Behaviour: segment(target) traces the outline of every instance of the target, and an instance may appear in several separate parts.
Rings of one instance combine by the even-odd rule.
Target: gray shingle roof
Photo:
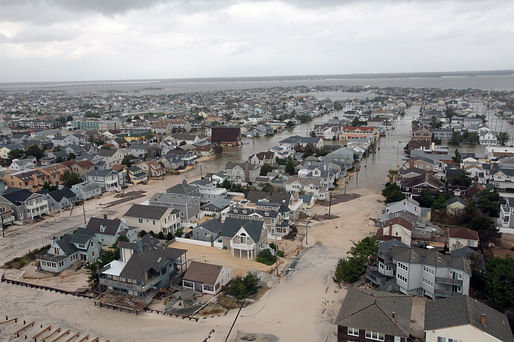
[[[432,330],[469,324],[497,338],[502,341],[512,341],[512,335],[508,320],[506,315],[468,296],[455,295],[450,298],[431,301],[427,302],[425,308],[425,330]],[[486,321],[485,325],[481,324],[481,315],[485,315]]]
[[[93,234],[97,234],[99,233],[107,235],[115,235],[121,223],[120,219],[107,219],[103,218],[91,217],[86,227],[87,231]],[[101,232],[100,226],[104,226],[105,228],[104,232]]]
[[[379,332],[387,335],[396,336],[408,337],[410,332],[410,323],[412,303],[412,297],[384,292],[372,291],[366,291],[354,288],[350,288],[346,296],[336,320],[337,325]]]
[[[221,234],[223,236],[231,238],[238,232],[241,227],[243,227],[254,241],[255,242],[259,242],[260,238],[263,227],[264,221],[258,221],[239,219],[227,218],[223,225],[223,230]]]
[[[160,220],[165,213],[168,209],[167,207],[147,205],[134,204],[124,215],[128,217],[143,218],[149,219]]]
[[[455,269],[459,269],[471,274],[471,268],[470,261],[464,258],[447,255],[439,253],[436,249],[413,248],[409,247],[394,246],[392,249],[392,255],[394,260],[396,260],[408,263],[429,265],[439,267],[450,267]]]
[[[224,224],[217,220],[213,219],[202,223],[197,226],[200,227],[201,227],[213,233],[221,233],[223,230]]]
[[[197,282],[214,286],[217,279],[223,267],[223,266],[211,264],[197,262],[193,261],[188,267],[186,272],[183,277],[183,280],[187,280]]]

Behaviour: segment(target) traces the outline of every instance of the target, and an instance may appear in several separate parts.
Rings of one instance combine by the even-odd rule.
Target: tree
[[[184,229],[180,228],[176,231],[175,236],[178,237],[182,237],[183,235],[183,230]]]
[[[468,224],[469,228],[478,232],[479,236],[481,242],[483,247],[487,246],[490,243],[496,243],[501,236],[496,226],[495,222],[491,219],[487,217],[479,216],[478,217],[475,215]]]
[[[10,160],[22,158],[25,154],[25,152],[21,149],[16,149],[9,151],[8,156],[8,157]]]
[[[76,173],[67,171],[65,173],[61,175],[60,179],[63,183],[64,186],[70,187],[75,184],[77,184],[81,182],[80,176]]]
[[[138,233],[138,237],[142,237],[146,235],[148,233],[144,230],[140,230]]]
[[[453,162],[457,164],[460,164],[462,162],[462,158],[460,153],[458,149],[455,150],[455,154],[452,158]]]
[[[336,269],[334,277],[334,281],[338,283],[345,282],[352,283],[358,280],[361,275],[365,273],[366,269],[366,262],[361,258],[357,258],[352,257],[348,258],[341,258],[338,263]]]
[[[446,118],[450,119],[455,115],[456,115],[455,111],[451,108],[448,107],[445,112],[445,114]]]
[[[263,249],[259,254],[256,260],[258,262],[263,263],[267,265],[272,265],[276,262],[276,258],[277,259],[275,255],[273,255],[269,249]]]
[[[26,155],[35,157],[37,160],[41,159],[44,155],[44,151],[36,145],[31,145],[26,151]]]
[[[506,142],[508,142],[509,138],[510,138],[508,133],[506,132],[499,132],[497,135],[497,139],[499,144],[503,146],[505,146]]]
[[[234,296],[239,300],[247,298],[257,293],[259,286],[260,280],[258,276],[252,273],[248,273],[245,277],[238,276],[231,281],[229,285],[229,293]]]
[[[56,185],[52,185],[52,184],[48,182],[44,182],[43,186],[43,190],[54,191],[58,189],[58,186]]]
[[[378,241],[375,235],[370,237],[367,237],[355,244],[353,249],[350,253],[353,257],[364,258],[368,264],[376,264],[376,258],[378,250]]]
[[[494,257],[489,259],[486,265],[486,270],[484,275],[485,285],[484,293],[488,302],[494,307],[502,312],[513,309],[514,305],[514,260],[508,256],[505,258]]]
[[[452,184],[455,185],[462,186],[466,187],[466,188],[470,186],[472,182],[471,178],[467,176],[465,172],[463,170],[462,174],[456,177],[452,180]]]
[[[121,164],[126,166],[128,168],[132,166],[132,161],[133,157],[130,155],[128,155],[124,157],[121,163]]]
[[[429,190],[425,189],[426,190],[423,190],[420,197],[418,201],[421,207],[430,208],[432,205],[434,200],[432,194]]]
[[[387,203],[396,202],[404,199],[405,197],[400,188],[396,183],[387,183],[385,188],[382,192],[382,195],[386,198],[385,202]]]
[[[270,164],[266,163],[261,167],[260,172],[260,176],[266,176],[267,174],[273,170],[273,168]]]
[[[290,159],[289,159],[286,164],[285,168],[285,172],[289,174],[290,175],[295,175],[296,173],[295,166],[294,162]]]
[[[72,160],[76,159],[76,155],[73,153],[69,153],[67,157],[67,160]]]

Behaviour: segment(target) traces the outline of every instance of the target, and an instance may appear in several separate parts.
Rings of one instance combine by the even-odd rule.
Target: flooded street
[[[363,187],[368,189],[377,191],[382,189],[389,169],[398,167],[404,154],[403,148],[409,140],[411,135],[411,122],[419,113],[419,106],[413,106],[407,110],[406,115],[402,118],[399,117],[393,124],[394,130],[387,131],[387,137],[381,137],[376,153],[363,160],[361,164],[361,169],[357,177],[353,178],[349,185],[348,190],[352,190]],[[238,162],[246,160],[249,155],[266,150],[278,144],[279,141],[293,135],[297,135],[308,136],[314,125],[325,122],[340,113],[336,112],[319,117],[310,122],[296,126],[294,129],[281,131],[272,137],[263,137],[244,139],[244,145],[239,148],[225,148],[223,154],[215,157],[216,158],[200,163],[204,174],[207,172],[217,172],[225,169],[225,164],[229,161]]]

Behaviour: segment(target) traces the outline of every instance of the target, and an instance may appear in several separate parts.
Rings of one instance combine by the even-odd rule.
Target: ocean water
[[[231,89],[236,90],[261,88],[307,86],[307,87],[344,85],[345,86],[405,87],[420,88],[439,88],[497,90],[514,90],[514,69],[505,71],[463,72],[435,73],[381,74],[336,75],[267,77],[172,79],[125,80],[66,82],[14,83],[0,83],[0,90],[10,92],[20,91],[51,90],[66,91],[72,93],[116,91],[144,94],[170,94],[227,90]]]

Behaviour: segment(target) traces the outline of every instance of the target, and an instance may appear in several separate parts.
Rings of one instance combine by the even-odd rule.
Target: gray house
[[[102,194],[102,187],[95,182],[91,181],[86,181],[81,183],[73,185],[70,189],[75,193],[78,200],[87,200],[94,197],[99,196]]]
[[[71,190],[67,187],[62,187],[64,188],[52,191],[47,191],[43,190],[38,192],[38,193],[42,194],[47,198],[48,204],[50,210],[63,209],[73,206],[78,196]]]
[[[223,249],[230,249],[233,257],[238,255],[241,259],[244,255],[248,259],[255,259],[262,250],[268,247],[267,240],[268,233],[263,221],[257,221],[231,218],[227,218],[223,224],[223,229],[217,242],[222,244]]]
[[[156,193],[149,199],[149,204],[155,206],[162,206],[166,207],[173,208],[180,210],[180,216],[183,222],[190,221],[188,222],[194,221],[198,219],[198,215],[200,211],[200,198],[196,196],[192,196],[188,195],[171,193]]]
[[[105,266],[99,273],[99,284],[111,290],[135,296],[146,296],[150,290],[169,287],[171,282],[176,275],[179,275],[186,271],[187,265],[186,250],[171,248],[167,247],[154,238],[149,235],[147,235],[133,243],[121,242],[117,245],[120,250],[120,260],[113,261]]]
[[[192,238],[196,240],[212,242],[218,239],[221,234],[223,230],[223,223],[217,220],[213,219],[205,222],[192,229]]]
[[[92,234],[83,229],[79,229],[72,234],[65,234],[61,239],[55,238],[51,240],[50,249],[38,256],[40,261],[40,268],[45,271],[58,273],[79,262],[93,262],[99,257],[101,249],[100,245],[94,238]]]
[[[33,219],[48,214],[49,210],[48,206],[48,202],[45,196],[38,193],[33,193],[25,189],[13,190],[0,195],[0,203],[6,203],[14,212],[16,221],[22,222],[28,219]]]
[[[86,174],[84,178],[88,181],[93,182],[100,186],[103,192],[115,191],[119,191],[123,187],[125,186],[125,177],[123,173],[115,171],[109,170],[94,170]]]
[[[126,236],[131,243],[137,239],[137,228],[127,226],[124,222],[119,219],[108,219],[106,215],[103,218],[91,217],[85,229],[89,233],[93,235],[95,240],[99,242],[101,245],[110,247],[114,245],[118,238],[122,235]]]

